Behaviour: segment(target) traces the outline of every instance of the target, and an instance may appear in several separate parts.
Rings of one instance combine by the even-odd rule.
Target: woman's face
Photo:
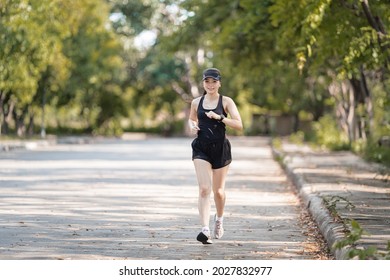
[[[212,78],[206,78],[203,82],[203,86],[206,91],[206,92],[211,94],[214,93],[218,93],[218,91],[221,86],[221,85],[220,81],[216,80],[215,80]]]

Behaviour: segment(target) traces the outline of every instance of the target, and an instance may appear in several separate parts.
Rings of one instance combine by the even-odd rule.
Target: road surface
[[[66,144],[37,147],[31,150],[17,150],[0,153],[0,258],[13,260],[56,259],[90,260],[121,259],[194,259],[199,260],[220,259],[317,259],[317,245],[309,233],[308,224],[302,223],[302,210],[299,201],[279,164],[273,158],[267,138],[255,137],[231,138],[233,158],[226,185],[227,198],[225,218],[225,234],[221,240],[214,240],[214,245],[202,245],[195,239],[200,229],[197,208],[197,184],[191,157],[191,138],[150,138],[134,140],[97,140],[93,143],[80,145]]]

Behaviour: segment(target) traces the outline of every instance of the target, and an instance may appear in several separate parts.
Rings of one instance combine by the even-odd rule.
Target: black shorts
[[[200,159],[204,160],[208,162],[212,165],[212,169],[218,169],[228,165],[232,162],[231,149],[231,145],[228,139],[223,139],[219,141],[213,142],[206,142],[197,138],[193,140],[192,145],[192,160],[196,159]]]

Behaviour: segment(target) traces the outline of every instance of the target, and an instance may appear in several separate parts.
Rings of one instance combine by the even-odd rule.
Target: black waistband
[[[196,139],[202,143],[207,144],[216,143],[220,143],[225,141],[226,137],[227,136],[220,138],[210,138],[202,137],[198,135],[198,137]]]

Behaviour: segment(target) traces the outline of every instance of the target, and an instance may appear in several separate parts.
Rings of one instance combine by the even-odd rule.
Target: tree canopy
[[[189,102],[202,93],[201,74],[206,67],[216,67],[222,70],[222,93],[234,98],[241,109],[247,133],[257,133],[252,129],[257,119],[252,116],[261,115],[268,121],[281,116],[291,116],[294,120],[294,130],[300,129],[300,124],[309,120],[318,123],[319,130],[324,130],[330,120],[334,121],[332,125],[342,128],[345,138],[336,137],[333,141],[351,144],[361,141],[375,141],[390,134],[389,98],[390,22],[389,2],[378,0],[303,0],[295,1],[273,0],[227,0],[215,1],[193,0],[74,0],[70,1],[50,0],[0,0],[0,119],[2,135],[14,132],[20,135],[37,132],[40,124],[57,130],[80,131],[102,134],[119,134],[126,130],[154,130],[169,134],[183,131]]]

